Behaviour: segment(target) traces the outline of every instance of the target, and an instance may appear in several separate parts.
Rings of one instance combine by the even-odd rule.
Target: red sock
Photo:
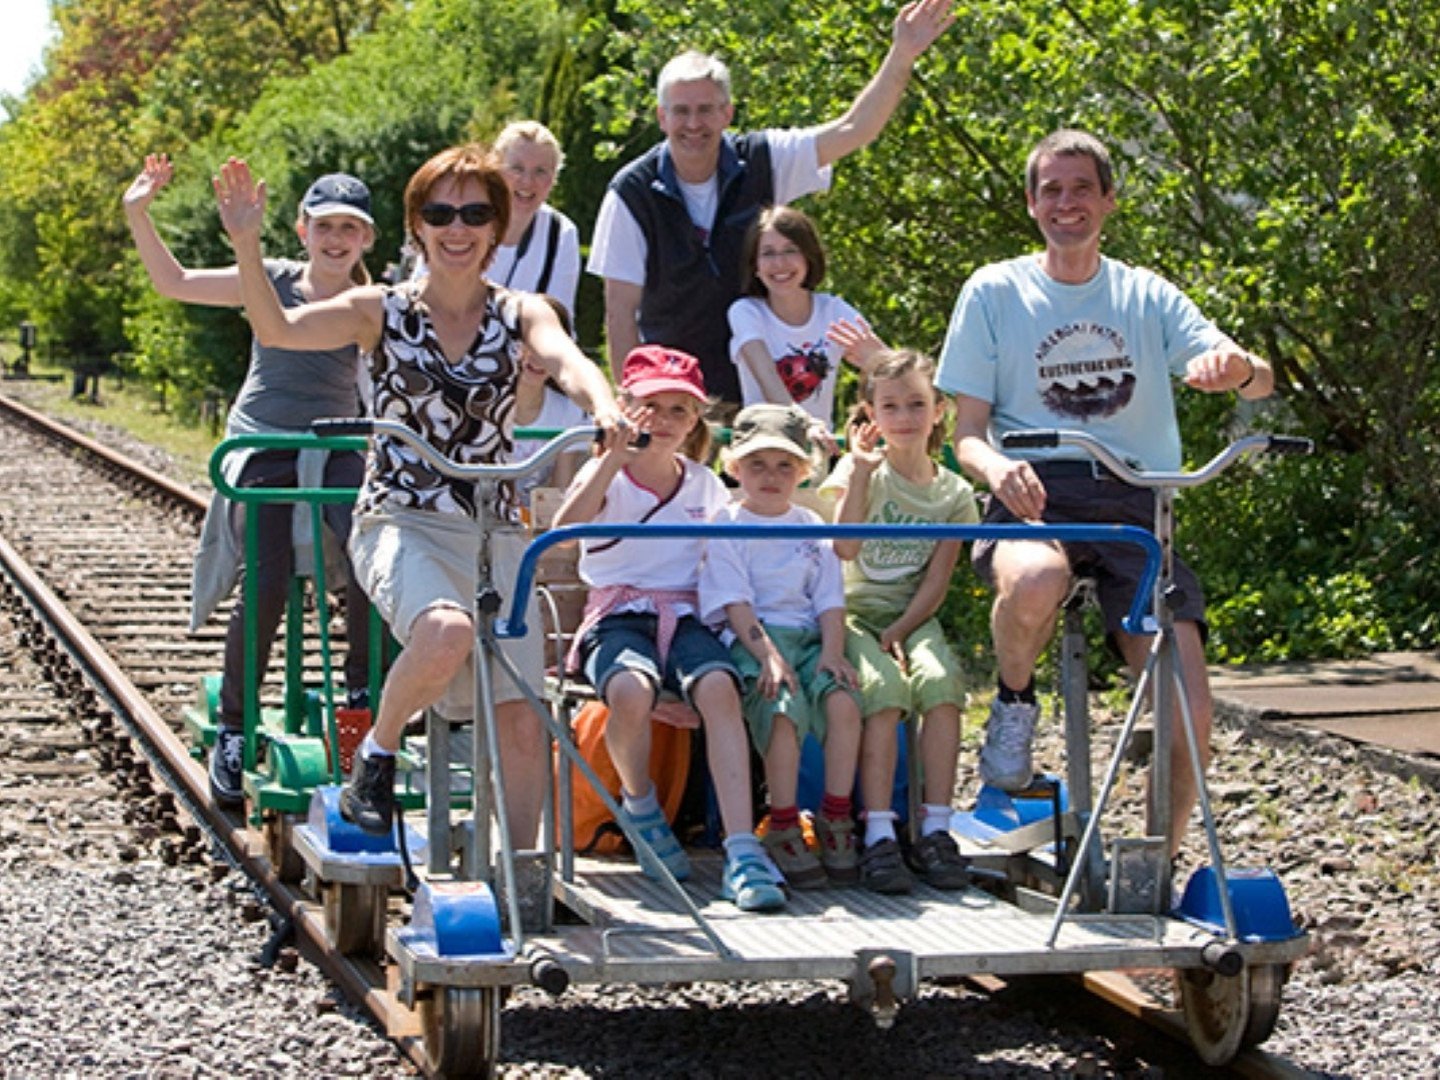
[[[799,807],[793,806],[780,808],[772,807],[770,814],[770,828],[774,830],[781,830],[798,827],[800,820]]]
[[[851,818],[853,811],[853,800],[847,796],[837,796],[825,793],[822,799],[820,810],[822,816],[830,820],[841,820]]]

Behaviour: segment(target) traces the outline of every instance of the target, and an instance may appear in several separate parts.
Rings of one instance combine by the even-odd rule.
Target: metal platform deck
[[[719,955],[667,888],[644,877],[629,859],[578,859],[574,883],[556,882],[556,897],[585,921],[526,938],[530,949],[549,953],[577,982],[650,984],[706,980],[854,979],[867,957],[882,953],[904,961],[914,980],[981,974],[1004,975],[1201,966],[1201,949],[1216,939],[1213,933],[1176,919],[1139,915],[1072,915],[1065,923],[1054,948],[1046,948],[1053,919],[1052,901],[1030,893],[1025,907],[1004,901],[976,888],[944,893],[919,883],[909,896],[880,896],[858,886],[793,893],[785,911],[768,914],[745,913],[720,898],[720,856],[691,851],[694,874],[683,886],[731,956]],[[417,981],[477,986],[524,982],[524,965],[440,959],[409,938],[403,974]],[[1284,962],[1304,950],[1301,942],[1240,946],[1250,962]]]

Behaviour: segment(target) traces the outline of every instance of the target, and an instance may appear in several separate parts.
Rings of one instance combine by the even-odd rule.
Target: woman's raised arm
[[[137,251],[155,289],[165,297],[186,303],[209,306],[240,307],[242,302],[239,274],[235,267],[192,270],[179,263],[160,236],[149,214],[149,207],[158,193],[167,185],[173,174],[173,167],[165,154],[151,154],[146,157],[144,166],[124,194],[122,201],[126,217]]]
[[[231,157],[214,181],[220,216],[236,254],[241,296],[255,336],[262,346],[299,351],[335,350],[353,344],[368,352],[379,343],[383,320],[383,294],[379,287],[361,287],[348,290],[332,298],[291,308],[283,308],[264,269],[260,237],[266,201],[265,181],[255,182],[245,161]]]

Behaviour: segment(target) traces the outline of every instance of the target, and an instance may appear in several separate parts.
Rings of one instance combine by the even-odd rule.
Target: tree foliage
[[[803,203],[819,221],[833,268],[826,287],[852,301],[889,341],[937,350],[958,288],[977,266],[1039,246],[1023,200],[1023,160],[1036,139],[1061,125],[1091,129],[1117,152],[1122,210],[1110,222],[1106,251],[1169,276],[1239,341],[1272,359],[1280,376],[1277,399],[1259,409],[1180,391],[1187,452],[1201,461],[1244,425],[1309,433],[1322,447],[1316,458],[1267,463],[1182,499],[1182,540],[1210,590],[1215,653],[1230,660],[1429,644],[1440,628],[1440,578],[1430,568],[1440,531],[1440,494],[1431,480],[1440,420],[1436,297],[1440,295],[1436,70],[1440,7],[1413,2],[1373,6],[1354,0],[958,0],[956,25],[920,61],[903,104],[879,140],[838,167],[833,190]],[[495,0],[65,0],[55,6],[62,32],[41,79],[0,128],[0,319],[31,316],[75,351],[133,352],[150,378],[192,388],[238,384],[246,336],[237,316],[171,306],[151,296],[129,253],[117,199],[146,149],[169,149],[181,172],[155,213],[181,260],[204,266],[228,260],[207,179],[226,154],[245,153],[272,184],[271,252],[292,251],[295,202],[314,174],[341,168],[364,177],[375,192],[381,238],[372,272],[394,258],[401,239],[399,195],[411,170],[438,147],[465,137],[488,138],[506,119],[533,115],[557,131],[569,156],[554,197],[587,234],[612,171],[655,141],[653,82],[663,62],[685,47],[716,51],[732,65],[739,128],[806,125],[839,117],[881,62],[898,5],[870,0],[749,0]],[[583,343],[598,344],[600,292],[588,281],[579,312]],[[975,609],[968,580],[946,611]]]
[[[1318,458],[1267,465],[1244,483],[1232,480],[1184,497],[1186,540],[1214,594],[1217,644],[1229,658],[1433,642],[1440,617],[1440,581],[1426,557],[1440,533],[1440,495],[1431,478],[1437,454],[1436,298],[1440,291],[1435,191],[1440,178],[1434,69],[1440,9],[1422,3],[1380,6],[1300,0],[1182,0],[1165,4],[1112,0],[991,0],[957,4],[958,23],[920,62],[907,99],[879,141],[839,167],[833,192],[809,201],[832,258],[832,287],[869,315],[885,338],[936,350],[959,286],[977,266],[1039,246],[1023,202],[1023,162],[1032,144],[1062,125],[1092,130],[1115,150],[1122,177],[1121,206],[1105,241],[1110,254],[1160,271],[1186,289],[1236,339],[1272,359],[1280,376],[1276,404],[1241,417],[1233,401],[1187,395],[1182,416],[1189,454],[1203,460],[1235,432],[1240,421],[1310,434],[1321,444]],[[740,126],[803,126],[838,116],[881,59],[894,9],[864,0],[818,5],[776,0],[733,8],[713,0],[666,4],[621,0],[633,26],[610,47],[632,61],[596,82],[614,118],[644,107],[658,66],[684,46],[713,50],[732,63]],[[1374,633],[1298,636],[1290,613],[1334,602],[1337,593]],[[1309,561],[1295,565],[1297,542]]]

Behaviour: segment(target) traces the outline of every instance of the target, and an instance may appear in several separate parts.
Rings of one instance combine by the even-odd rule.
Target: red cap
[[[646,397],[669,391],[688,394],[708,405],[708,397],[698,360],[686,353],[658,345],[643,345],[632,350],[624,360],[621,387],[635,397]]]

